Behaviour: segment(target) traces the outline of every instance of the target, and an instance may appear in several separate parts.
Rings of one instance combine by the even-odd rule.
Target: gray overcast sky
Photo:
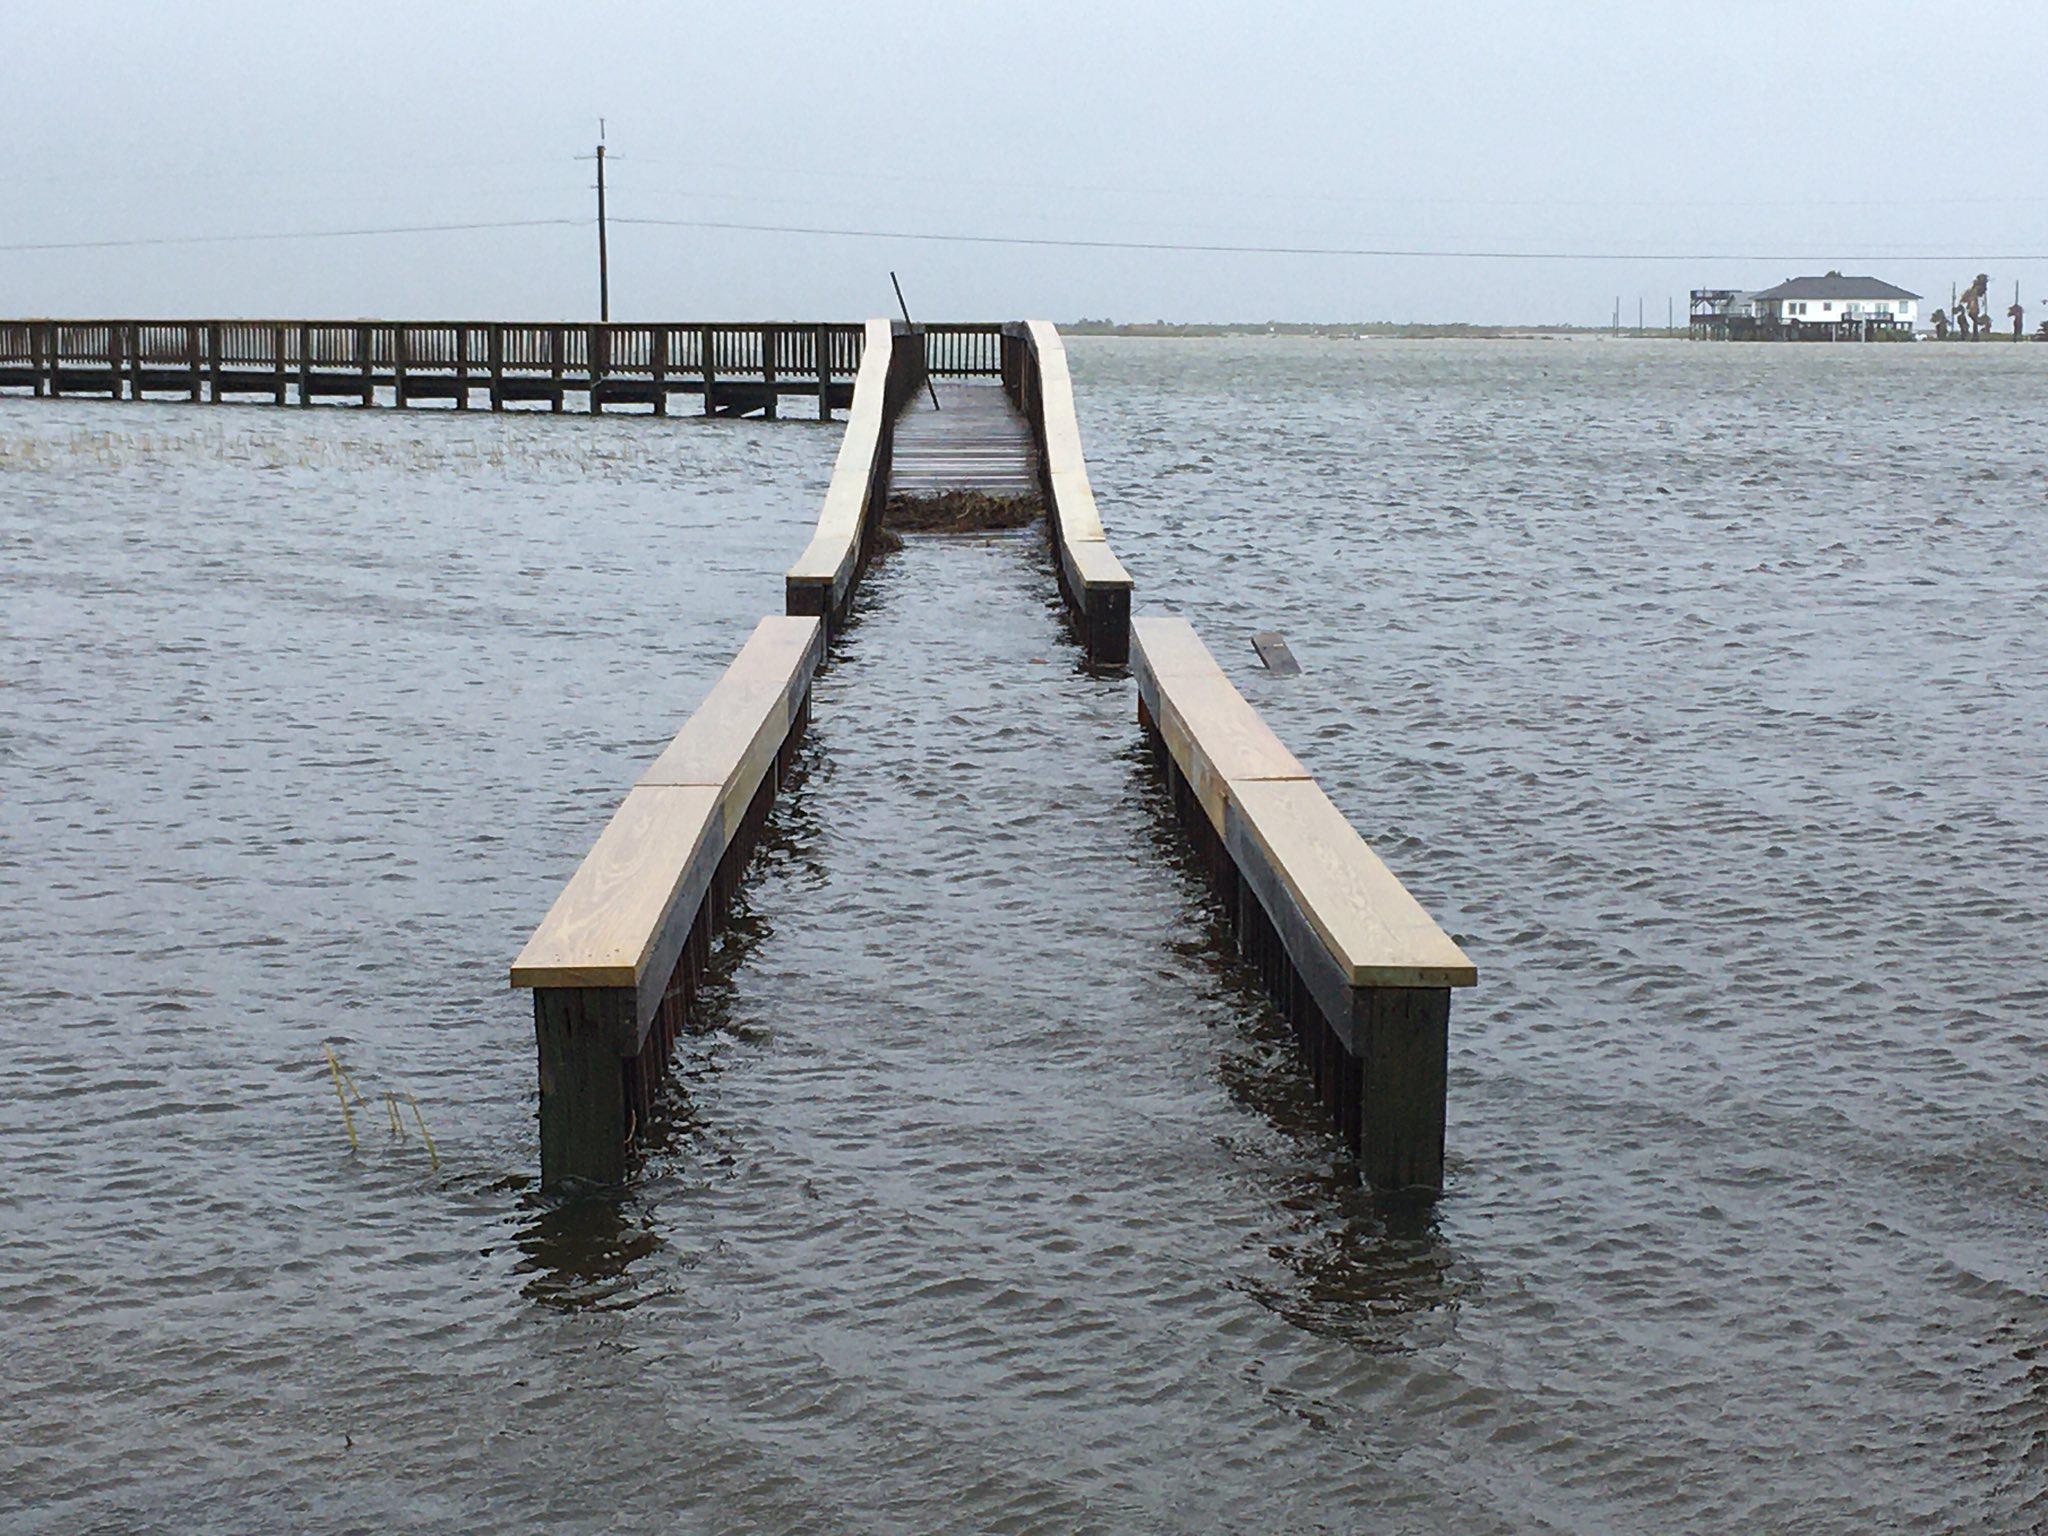
[[[588,153],[600,114],[610,122],[613,216],[1107,240],[1689,254],[1702,259],[1483,261],[1075,250],[614,224],[614,318],[839,318],[883,311],[894,266],[918,311],[933,317],[1605,321],[1618,294],[1632,322],[1639,294],[1655,321],[1692,286],[1757,286],[1832,265],[1884,275],[1945,304],[1952,283],[1989,269],[2001,313],[2018,278],[2036,319],[2048,316],[2048,196],[2035,172],[2048,145],[2048,6],[2029,4],[1699,4],[1011,5],[127,4],[2,0],[0,244],[592,216]],[[593,230],[568,226],[277,243],[0,253],[0,312],[36,314],[579,317],[595,313]]]

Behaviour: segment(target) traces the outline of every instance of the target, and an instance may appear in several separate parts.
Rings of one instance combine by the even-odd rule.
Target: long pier
[[[674,395],[698,395],[704,415],[777,414],[780,400],[802,394],[824,419],[844,409],[847,422],[815,531],[785,575],[785,614],[764,617],[729,668],[633,787],[510,968],[511,985],[534,992],[543,1185],[612,1184],[627,1178],[638,1130],[649,1122],[675,1038],[691,1024],[715,938],[811,717],[811,685],[854,609],[891,493],[1035,496],[1043,506],[1049,565],[1086,666],[1112,686],[1127,673],[1173,807],[1228,913],[1237,944],[1294,1030],[1304,1065],[1366,1180],[1379,1189],[1435,1191],[1443,1182],[1450,991],[1476,983],[1474,964],[1420,907],[1231,684],[1190,625],[1167,614],[1132,617],[1133,580],[1111,548],[1087,472],[1064,343],[1048,322],[619,325],[434,322],[0,321],[0,386],[40,395],[407,407],[429,401],[502,410],[519,403],[645,406],[664,415]]]
[[[815,415],[828,419],[851,402],[865,328],[841,323],[535,324],[457,321],[170,320],[0,320],[0,389],[28,389],[36,395],[312,405],[321,401],[406,407],[432,402],[494,410],[537,403],[555,411],[641,405],[666,416],[675,397],[695,397],[704,416],[776,415],[787,398],[815,402]]]

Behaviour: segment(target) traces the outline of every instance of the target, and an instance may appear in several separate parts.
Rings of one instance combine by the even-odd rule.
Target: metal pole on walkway
[[[896,274],[893,270],[889,273],[907,326],[914,326]],[[935,411],[940,409],[938,398],[927,368],[927,388]]]

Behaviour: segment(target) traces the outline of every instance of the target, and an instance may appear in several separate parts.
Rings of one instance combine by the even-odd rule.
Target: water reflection
[[[567,1312],[625,1311],[644,1299],[645,1287],[636,1272],[668,1247],[656,1229],[653,1210],[626,1191],[584,1191],[562,1196],[529,1195],[525,1203],[532,1213],[516,1234],[515,1243],[524,1256],[513,1268],[526,1279],[521,1292],[530,1300]]]

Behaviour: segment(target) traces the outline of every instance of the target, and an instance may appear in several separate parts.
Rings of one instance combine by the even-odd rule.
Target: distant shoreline
[[[1687,339],[1687,330],[1651,327],[1640,330],[1628,327],[1616,332],[1611,327],[1563,324],[1493,325],[1458,323],[1403,323],[1381,322],[1331,323],[1279,322],[1195,323],[1152,322],[1126,323],[1087,319],[1060,324],[1064,335],[1175,338],[1284,336],[1336,339],[1562,339],[1617,336],[1641,339]]]

